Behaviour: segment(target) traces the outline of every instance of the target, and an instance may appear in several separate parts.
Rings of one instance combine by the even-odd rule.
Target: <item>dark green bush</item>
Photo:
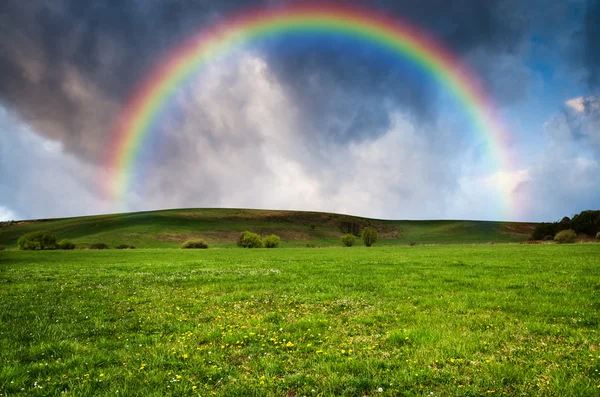
[[[117,249],[135,249],[136,247],[132,245],[125,244],[121,244],[114,247]]]
[[[208,244],[202,239],[190,239],[192,240],[188,240],[182,244],[181,248],[184,249],[206,249],[208,248]]]
[[[554,236],[550,235],[547,235],[543,237],[543,241],[552,241],[554,240]]]
[[[361,237],[365,245],[365,246],[370,247],[374,244],[375,244],[378,238],[377,230],[371,227],[365,227],[362,232]]]
[[[554,237],[559,230],[559,223],[540,223],[536,225],[536,226],[530,237],[534,240],[541,240],[548,236]]]
[[[75,245],[74,243],[69,240],[65,239],[63,239],[58,243],[57,248],[61,250],[74,250],[76,246]]]
[[[238,246],[245,248],[262,248],[263,244],[259,235],[251,232],[247,231],[241,234],[238,240]]]
[[[346,247],[351,247],[354,245],[355,241],[355,236],[351,234],[347,234],[343,236],[342,235],[341,240],[342,244]]]
[[[262,243],[265,248],[275,248],[279,247],[280,243],[280,237],[274,234],[267,236],[263,239]]]
[[[102,250],[107,249],[109,248],[107,244],[103,243],[96,243],[89,246],[89,249],[98,250]]]
[[[554,239],[557,242],[561,244],[574,243],[577,237],[577,235],[575,231],[570,229],[568,230],[562,231],[557,234]]]
[[[18,239],[18,246],[20,250],[52,250],[56,248],[56,239],[54,235],[47,231],[36,231],[25,234]]]

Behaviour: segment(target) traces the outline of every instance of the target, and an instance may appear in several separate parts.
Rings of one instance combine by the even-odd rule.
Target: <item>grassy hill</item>
[[[530,223],[443,220],[439,221],[412,221],[372,219],[339,214],[311,212],[236,209],[177,209],[158,211],[104,215],[57,219],[21,221],[9,223],[0,223],[0,245],[15,247],[18,238],[25,233],[37,230],[48,230],[54,233],[59,240],[65,238],[72,240],[81,247],[102,241],[112,247],[119,244],[132,244],[139,248],[175,248],[188,238],[203,237],[213,247],[233,247],[241,231],[249,230],[264,235],[274,233],[282,237],[282,247],[302,247],[308,244],[318,246],[340,246],[341,225],[371,226],[378,230],[380,238],[378,245],[405,245],[411,242],[433,244],[476,243],[497,243],[520,242],[528,238],[536,224]]]

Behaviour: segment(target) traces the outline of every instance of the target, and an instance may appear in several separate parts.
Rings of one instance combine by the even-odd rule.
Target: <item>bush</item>
[[[20,250],[52,250],[56,248],[56,239],[54,235],[47,231],[36,231],[34,232],[28,233],[22,236],[18,240],[18,246]]]
[[[554,236],[550,235],[547,235],[543,237],[543,241],[552,241],[554,240]]]
[[[247,231],[241,234],[238,240],[238,246],[245,248],[262,248],[263,244],[259,235],[251,232]]]
[[[109,248],[107,244],[103,243],[96,243],[89,246],[89,249],[98,250],[102,250],[107,249]]]
[[[74,250],[76,246],[75,245],[74,243],[69,240],[63,239],[65,240],[62,240],[58,243],[57,248],[61,250]]]
[[[276,235],[272,234],[273,235],[266,236],[262,241],[265,248],[275,248],[279,247],[280,243],[280,237]]]
[[[184,249],[206,249],[208,248],[208,244],[202,239],[191,239],[193,240],[188,240],[182,244],[181,248]]]
[[[369,227],[365,227],[362,232],[361,237],[365,245],[365,246],[369,247],[376,243],[378,236],[376,229]]]
[[[341,240],[342,244],[347,247],[351,247],[354,245],[355,241],[355,236],[351,234],[347,234],[343,236],[342,235]]]
[[[569,230],[562,231],[557,234],[554,239],[557,242],[561,244],[574,243],[577,237],[577,235],[574,230],[569,229]]]
[[[135,249],[136,247],[132,245],[125,244],[121,244],[114,247],[117,249]]]
[[[542,240],[546,236],[551,236],[553,239],[555,235],[559,230],[559,223],[540,223],[536,225],[536,226],[531,236],[533,240]]]
[[[600,241],[600,233],[599,231],[596,235],[596,239]]]

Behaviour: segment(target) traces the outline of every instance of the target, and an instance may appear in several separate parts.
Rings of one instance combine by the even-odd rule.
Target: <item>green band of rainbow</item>
[[[472,121],[477,133],[483,136],[493,157],[500,169],[507,169],[509,164],[505,151],[507,135],[494,115],[494,107],[475,76],[448,50],[408,23],[353,7],[341,6],[309,5],[276,10],[260,9],[228,19],[190,39],[168,54],[140,84],[125,107],[117,123],[108,153],[107,166],[111,173],[107,186],[112,199],[122,198],[130,187],[142,144],[162,110],[188,78],[198,72],[203,66],[233,49],[254,41],[287,33],[303,32],[340,34],[370,42],[413,62],[424,70],[455,96]],[[506,193],[504,210],[510,210],[510,193]]]

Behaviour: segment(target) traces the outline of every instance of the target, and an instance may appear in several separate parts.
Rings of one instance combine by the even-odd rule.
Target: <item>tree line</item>
[[[554,240],[561,235],[583,235],[588,237],[600,239],[600,210],[586,210],[570,218],[566,216],[559,221],[538,223],[531,235],[531,240]]]

